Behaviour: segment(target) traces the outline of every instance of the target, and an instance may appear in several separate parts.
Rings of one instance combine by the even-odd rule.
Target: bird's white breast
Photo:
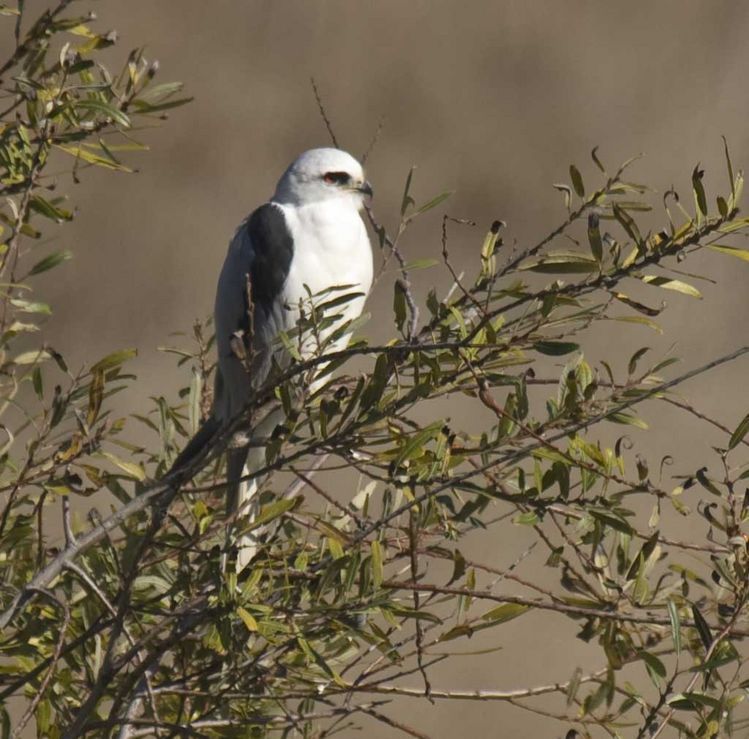
[[[372,251],[363,221],[354,205],[347,200],[334,200],[293,207],[282,205],[287,224],[294,240],[294,251],[288,276],[283,289],[284,314],[281,328],[288,331],[295,326],[299,317],[300,300],[308,304],[310,291],[313,295],[335,286],[353,285],[347,292],[360,292],[364,294],[335,309],[345,321],[355,318],[362,312],[366,294],[371,286],[373,275]],[[348,342],[346,338],[327,350],[341,348]],[[319,302],[338,296],[333,294],[320,298]]]

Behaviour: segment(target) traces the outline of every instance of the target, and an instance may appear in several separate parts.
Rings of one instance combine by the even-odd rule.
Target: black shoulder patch
[[[283,212],[278,206],[268,203],[253,211],[246,225],[254,256],[250,271],[251,293],[255,308],[260,307],[267,316],[283,287],[289,272],[294,250],[293,240],[287,226]]]

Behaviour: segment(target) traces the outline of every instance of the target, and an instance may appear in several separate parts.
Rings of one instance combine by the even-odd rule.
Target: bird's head
[[[362,207],[364,198],[372,196],[372,188],[365,178],[361,164],[351,155],[339,149],[331,148],[320,148],[309,150],[301,154],[289,167],[279,181],[273,198],[274,202],[303,205],[324,201],[336,200],[349,203],[358,209]]]

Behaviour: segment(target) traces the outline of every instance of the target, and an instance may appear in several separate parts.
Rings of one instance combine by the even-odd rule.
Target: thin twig
[[[340,148],[331,123],[329,119],[314,77],[310,77],[310,81],[315,99],[320,113],[332,142],[335,148]]]
[[[61,656],[69,623],[71,618],[68,603],[62,603],[63,609],[63,622],[61,625],[58,638],[49,668],[38,689],[35,694],[11,735],[11,739],[16,739],[20,737],[26,725],[33,715],[40,702],[43,698],[48,685],[54,673],[58,662]]]

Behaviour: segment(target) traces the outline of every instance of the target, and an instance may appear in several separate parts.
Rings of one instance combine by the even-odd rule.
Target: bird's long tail
[[[258,450],[245,446],[229,450],[227,458],[227,516],[236,515],[234,522],[227,532],[229,544],[236,547],[236,571],[241,572],[249,563],[257,552],[258,541],[256,532],[239,533],[249,524],[253,522],[257,514],[258,503],[255,499],[258,488],[258,479],[240,479],[250,475],[256,470],[262,467],[264,460],[264,451],[260,449],[263,454],[263,459],[258,459]]]
[[[260,506],[257,494],[261,479],[257,477],[248,478],[266,465],[266,446],[263,442],[267,440],[284,417],[283,410],[278,409],[268,413],[253,430],[251,443],[242,447],[229,450],[227,461],[227,477],[228,483],[227,514],[237,513],[233,533],[230,529],[229,535],[237,549],[236,571],[241,572],[250,562],[255,555],[264,529],[260,528],[244,533],[239,533],[256,519]]]
[[[230,447],[227,452],[227,485],[226,512],[229,517],[236,514],[234,522],[227,530],[227,550],[236,547],[236,569],[239,573],[247,566],[257,552],[260,530],[241,533],[257,516],[259,504],[256,499],[259,483],[258,478],[245,479],[265,466],[265,445],[259,442],[271,435],[275,427],[283,418],[283,412],[276,411],[268,414],[253,431],[253,443],[235,447]],[[172,475],[177,474],[188,465],[199,455],[221,430],[223,424],[217,419],[211,416],[201,426],[197,432],[178,456],[167,474]]]
[[[167,473],[167,475],[172,475],[177,474],[195,458],[211,441],[220,429],[221,425],[218,420],[211,416],[202,423],[198,430],[178,456]]]

